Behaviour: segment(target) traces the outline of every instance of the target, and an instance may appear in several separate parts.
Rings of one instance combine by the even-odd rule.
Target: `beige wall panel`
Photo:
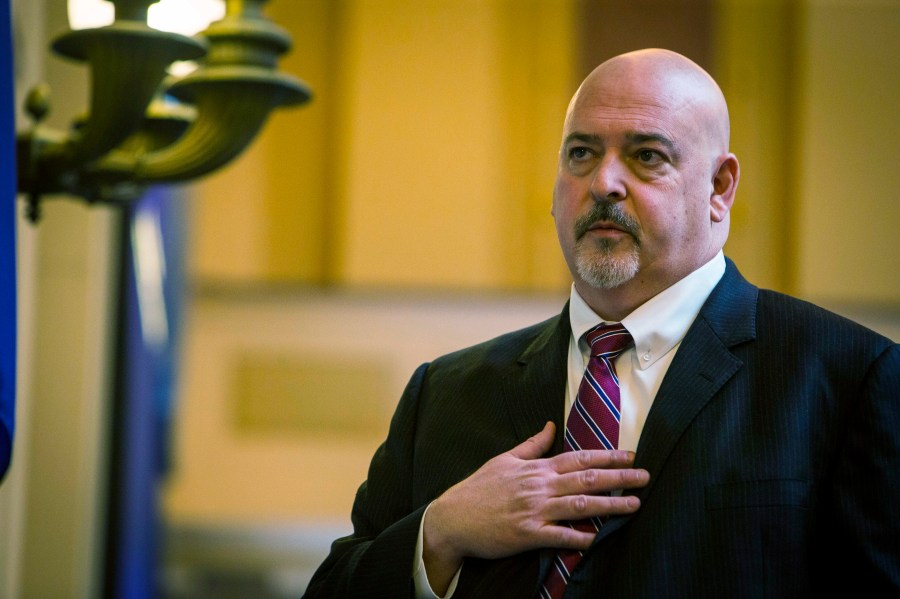
[[[28,302],[19,305],[20,344],[18,416],[14,453],[15,477],[4,480],[4,493],[17,493],[18,529],[9,531],[18,546],[7,549],[16,556],[1,554],[0,579],[11,568],[10,578],[0,580],[0,597],[95,597],[101,584],[102,542],[105,532],[106,466],[113,323],[115,312],[113,283],[115,274],[119,226],[118,212],[105,206],[89,206],[72,198],[54,196],[42,205],[42,218],[37,225],[24,221],[24,200],[17,203],[20,220],[18,248],[20,298]],[[88,67],[59,57],[48,49],[50,40],[68,27],[64,2],[15,3],[16,92],[19,103],[27,89],[42,80],[51,86],[51,108],[46,125],[63,131],[88,107]]]
[[[501,213],[496,199],[500,193],[504,147],[499,96],[501,68],[499,62],[494,3],[476,2],[386,0],[381,2],[352,2],[348,11],[349,55],[344,71],[351,83],[343,87],[347,93],[344,113],[345,157],[344,214],[339,278],[351,284],[450,286],[472,287],[493,285],[498,268],[497,235]]]
[[[105,508],[108,400],[112,376],[108,351],[112,351],[114,308],[112,284],[117,267],[113,253],[118,232],[117,214],[68,201],[47,205],[40,225],[37,250],[38,286],[31,394],[17,399],[30,404],[31,430],[15,441],[28,441],[29,472],[26,489],[25,532],[21,579],[24,597],[91,597],[99,587],[99,571],[105,522],[101,514]]]
[[[900,172],[895,161],[900,152],[900,119],[897,108],[900,91],[900,3],[889,0],[817,1],[809,1],[804,72],[805,91],[802,101],[803,132],[796,157],[801,177],[798,291],[805,296],[828,302],[864,302],[900,306],[900,278],[896,264],[900,258]]]
[[[275,112],[262,140],[265,157],[265,195],[261,200],[265,209],[267,228],[267,277],[275,281],[330,281],[334,247],[334,205],[336,198],[333,185],[335,152],[342,145],[334,130],[341,91],[334,85],[340,68],[342,34],[339,26],[341,3],[330,0],[277,0],[270,3],[268,13],[275,22],[290,29],[295,47],[281,61],[281,69],[304,80],[313,90],[313,100],[305,105]]]
[[[566,104],[572,91],[572,2],[412,2],[354,2],[347,38],[352,41],[348,54],[344,137],[349,141],[343,177],[342,250],[338,278],[351,284],[478,288],[558,288],[566,278],[549,211],[559,134]]]
[[[265,215],[262,204],[265,193],[264,172],[264,148],[254,144],[230,166],[191,186],[195,194],[189,200],[189,217],[192,223],[187,266],[192,277],[201,281],[248,282],[266,280],[268,244]]]

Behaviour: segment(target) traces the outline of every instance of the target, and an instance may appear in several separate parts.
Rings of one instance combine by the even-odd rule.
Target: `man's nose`
[[[625,166],[616,152],[607,152],[597,166],[591,183],[590,190],[594,201],[617,201],[625,198],[627,192],[624,181]]]

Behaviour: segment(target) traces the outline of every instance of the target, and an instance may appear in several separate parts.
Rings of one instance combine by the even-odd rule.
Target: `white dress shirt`
[[[641,305],[621,321],[634,340],[634,345],[616,358],[615,365],[620,387],[620,420],[619,449],[636,450],[643,426],[655,396],[681,342],[710,294],[725,272],[724,254],[720,251],[712,260]],[[573,283],[570,294],[569,314],[571,330],[568,358],[564,421],[572,407],[585,370],[588,354],[588,344],[583,338],[584,333],[604,322],[588,305],[578,293]],[[440,599],[430,588],[422,557],[423,545],[423,526],[420,524],[413,574],[417,599]],[[461,568],[456,573],[443,599],[449,599],[455,590]]]
[[[641,431],[654,398],[681,342],[708,297],[725,272],[724,255],[720,252],[712,260],[641,305],[621,321],[634,340],[634,345],[614,360],[620,387],[620,419],[619,449],[636,450]],[[569,350],[565,416],[573,404],[586,366],[588,355],[588,344],[583,338],[584,333],[605,321],[599,318],[576,291],[573,284],[571,291],[569,313],[572,332]]]

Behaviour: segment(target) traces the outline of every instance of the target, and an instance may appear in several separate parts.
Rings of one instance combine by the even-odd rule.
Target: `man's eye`
[[[643,163],[653,163],[658,161],[661,159],[661,155],[654,150],[644,149],[637,152],[637,156],[638,160]]]
[[[569,155],[570,159],[577,160],[583,160],[589,156],[589,150],[584,147],[576,147],[569,150]]]

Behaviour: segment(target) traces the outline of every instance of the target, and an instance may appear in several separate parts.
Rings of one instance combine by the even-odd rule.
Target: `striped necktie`
[[[617,449],[619,438],[620,404],[619,382],[613,361],[632,344],[632,337],[621,324],[602,324],[584,334],[590,348],[590,357],[574,403],[568,417],[564,440],[564,451],[599,449]],[[575,550],[560,550],[555,557],[554,562],[541,588],[539,597],[543,599],[559,599],[563,594],[571,572],[582,556],[582,552]],[[606,518],[593,517],[589,519],[567,522],[571,527],[584,531],[595,532],[601,528]]]

